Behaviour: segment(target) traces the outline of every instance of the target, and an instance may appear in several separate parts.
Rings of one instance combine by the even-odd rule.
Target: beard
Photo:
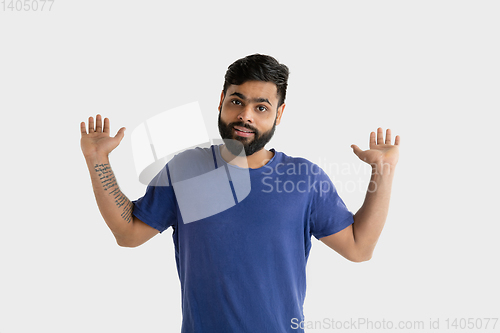
[[[221,112],[219,112],[218,121],[219,132],[224,142],[226,147],[233,155],[238,156],[241,154],[242,149],[244,149],[245,155],[249,156],[261,150],[270,141],[274,134],[276,126],[276,117],[272,128],[268,131],[263,133],[253,128],[251,128],[243,122],[235,122],[227,124],[221,120]],[[254,132],[253,138],[251,137],[242,137],[233,133],[233,127],[235,126],[244,127]]]

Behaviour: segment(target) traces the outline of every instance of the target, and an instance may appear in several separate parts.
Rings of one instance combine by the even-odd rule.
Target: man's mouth
[[[244,127],[236,126],[233,127],[236,134],[237,135],[241,137],[249,137],[254,135],[254,132]]]
[[[248,133],[252,133],[254,132],[244,127],[236,126],[234,126],[234,130],[235,129],[239,131]]]

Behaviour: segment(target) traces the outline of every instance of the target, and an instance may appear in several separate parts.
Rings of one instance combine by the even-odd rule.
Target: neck
[[[274,155],[274,153],[265,149],[264,148],[247,157],[242,157],[233,155],[226,147],[227,146],[223,145],[220,150],[221,155],[224,160],[228,163],[242,168],[247,168],[256,169],[262,167],[269,162],[269,161]]]

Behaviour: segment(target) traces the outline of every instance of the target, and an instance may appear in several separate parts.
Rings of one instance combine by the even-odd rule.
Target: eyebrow
[[[268,103],[271,107],[272,105],[268,99],[264,98],[255,98],[250,101],[256,103],[261,103],[263,102]],[[246,96],[238,92],[235,92],[230,95],[231,96],[236,96],[242,99],[243,100],[248,100]]]

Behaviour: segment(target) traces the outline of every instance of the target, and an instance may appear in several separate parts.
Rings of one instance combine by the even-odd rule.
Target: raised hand
[[[85,158],[100,156],[106,156],[119,145],[124,136],[125,127],[120,128],[116,135],[114,137],[110,137],[110,123],[108,118],[104,118],[104,125],[103,127],[101,115],[97,114],[96,117],[96,123],[94,128],[94,118],[89,116],[88,125],[88,134],[86,127],[85,122],[81,122],[80,126],[81,130],[81,148]]]
[[[387,128],[385,141],[384,141],[382,128],[378,128],[377,133],[373,132],[370,133],[370,141],[369,145],[370,149],[363,151],[356,145],[351,145],[355,154],[363,161],[369,164],[373,167],[381,167],[387,165],[395,167],[398,161],[399,155],[399,151],[400,137],[396,135],[394,145],[391,144],[391,130]]]

